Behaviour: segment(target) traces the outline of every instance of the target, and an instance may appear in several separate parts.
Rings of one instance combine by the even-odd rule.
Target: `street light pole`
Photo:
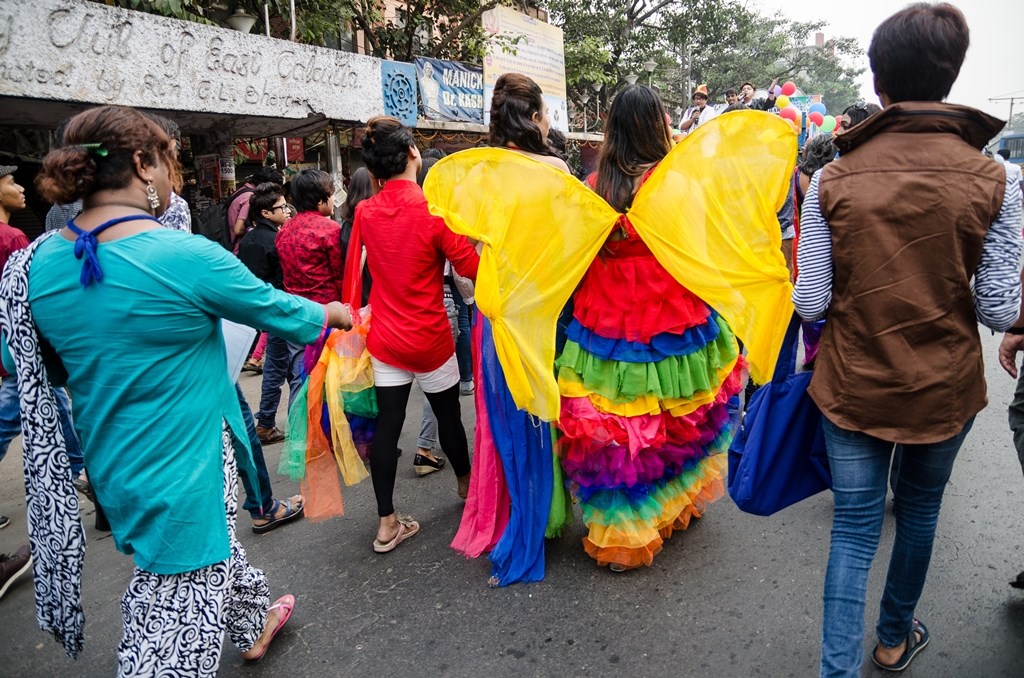
[[[692,45],[687,44],[687,49],[686,59],[687,67],[687,78],[686,82],[687,88],[685,94],[688,98],[692,94],[693,90],[692,77]]]
[[[590,99],[590,95],[584,92],[580,98],[583,105],[583,132],[587,134],[587,105]]]
[[[600,117],[600,91],[602,87],[602,83],[596,82],[592,83],[591,87],[595,93],[595,123],[596,125]]]
[[[652,77],[653,71],[657,68],[657,64],[654,60],[649,60],[643,64],[643,68],[648,72],[649,79],[648,86],[651,87],[652,85]]]

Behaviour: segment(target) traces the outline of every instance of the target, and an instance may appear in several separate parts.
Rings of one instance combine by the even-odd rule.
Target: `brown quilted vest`
[[[906,102],[891,106],[835,140],[843,156],[823,169],[819,186],[820,210],[830,226],[834,269],[833,294],[809,392],[824,414],[840,428],[862,432],[889,441],[914,444],[938,442],[954,436],[987,402],[982,355],[970,283],[980,259],[985,233],[1000,211],[1005,189],[1005,174],[1001,165],[978,152],[1004,123],[974,109],[942,103]]]

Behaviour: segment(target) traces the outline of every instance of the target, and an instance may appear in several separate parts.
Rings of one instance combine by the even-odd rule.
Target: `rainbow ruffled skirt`
[[[575,317],[567,329],[568,340],[556,363],[562,402],[558,451],[566,481],[581,507],[589,533],[583,540],[585,549],[601,566],[614,564],[628,569],[650,564],[674,530],[687,528],[691,518],[700,517],[709,503],[724,495],[724,476],[744,364],[732,331],[720,316],[666,274],[651,256],[595,262],[576,297]],[[610,300],[609,289],[622,290]]]

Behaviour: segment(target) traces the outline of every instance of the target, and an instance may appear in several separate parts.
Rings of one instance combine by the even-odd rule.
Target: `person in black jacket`
[[[275,242],[277,232],[291,215],[281,185],[274,183],[264,183],[257,186],[250,200],[249,222],[251,227],[240,242],[238,256],[255,276],[279,289],[283,289],[283,275]],[[258,437],[263,444],[281,442],[285,437],[283,431],[276,427],[276,415],[280,403],[282,386],[287,377],[289,385],[289,407],[299,387],[302,347],[291,344],[282,338],[270,335],[267,340],[260,406],[256,419]]]

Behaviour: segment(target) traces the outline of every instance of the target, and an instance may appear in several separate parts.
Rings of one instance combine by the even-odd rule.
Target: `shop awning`
[[[185,135],[228,132],[235,137],[304,137],[328,125],[330,121],[322,114],[313,114],[303,119],[294,119],[241,115],[149,109],[141,109],[164,115],[178,123]],[[97,105],[90,104],[15,97],[0,97],[0,125],[28,129],[53,129],[63,120]]]

